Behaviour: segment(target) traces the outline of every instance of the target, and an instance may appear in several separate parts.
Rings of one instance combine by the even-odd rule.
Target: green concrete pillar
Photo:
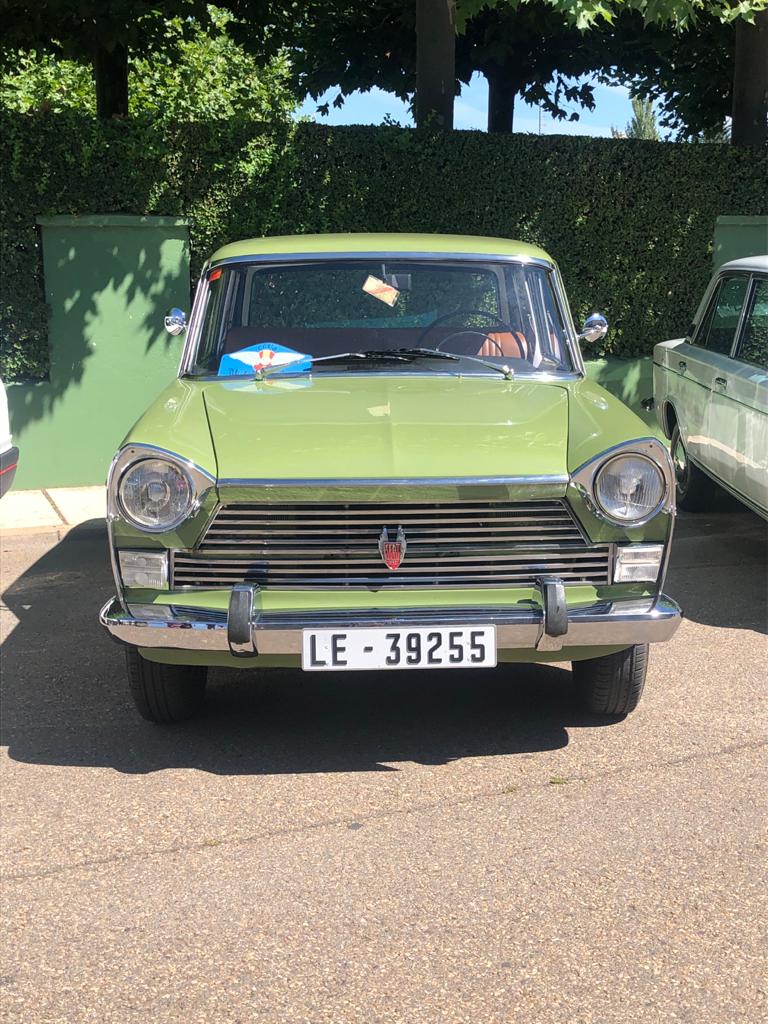
[[[715,229],[713,261],[715,270],[728,261],[751,256],[768,254],[768,216],[721,216],[717,218]]]
[[[189,311],[190,291],[188,222],[174,218],[107,215],[78,217],[62,216],[40,218],[45,293],[49,311],[50,374],[46,382],[10,385],[9,403],[14,440],[20,449],[20,462],[14,489],[103,484],[114,451],[133,422],[176,374],[184,336],[170,337],[163,327],[163,315],[173,305]]]

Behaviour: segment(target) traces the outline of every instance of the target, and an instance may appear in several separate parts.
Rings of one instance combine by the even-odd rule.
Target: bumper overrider
[[[538,584],[539,600],[529,606],[416,609],[319,612],[263,612],[259,607],[259,587],[247,585],[233,587],[227,612],[202,611],[175,605],[128,605],[113,597],[101,610],[100,621],[114,639],[122,643],[147,649],[219,652],[245,657],[264,655],[301,655],[302,639],[304,629],[337,629],[347,631],[356,627],[410,628],[481,624],[496,626],[497,647],[501,650],[557,651],[562,648],[624,646],[667,641],[680,625],[681,611],[675,602],[662,594],[652,598],[601,601],[568,609],[561,580],[545,579]]]

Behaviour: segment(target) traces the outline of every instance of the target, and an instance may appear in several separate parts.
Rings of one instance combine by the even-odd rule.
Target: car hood
[[[566,475],[567,470],[568,392],[564,386],[544,381],[507,381],[500,377],[462,377],[392,374],[318,376],[273,378],[261,382],[228,380],[204,385],[204,399],[220,479],[315,479],[475,477]]]

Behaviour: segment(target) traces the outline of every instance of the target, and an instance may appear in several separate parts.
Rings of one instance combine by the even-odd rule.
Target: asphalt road
[[[215,671],[208,717],[183,728],[158,728],[140,721],[128,701],[120,649],[102,636],[94,616],[110,590],[103,539],[80,531],[53,547],[31,541],[3,549],[2,774],[4,888],[0,1003],[3,1021],[38,1022],[361,1024],[695,1022],[699,1024],[756,1024],[768,1016],[766,690],[768,625],[765,524],[745,512],[680,519],[667,590],[682,602],[688,617],[671,644],[653,649],[645,699],[634,716],[604,725],[575,709],[566,667],[510,667],[483,673],[311,676],[281,671],[268,679]]]

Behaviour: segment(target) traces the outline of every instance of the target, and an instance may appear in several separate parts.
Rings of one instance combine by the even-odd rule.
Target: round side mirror
[[[164,325],[167,332],[172,335],[178,335],[186,331],[187,327],[186,313],[178,307],[173,307],[164,318]]]
[[[592,313],[585,321],[581,332],[579,333],[578,338],[589,343],[593,343],[602,339],[606,334],[608,330],[608,321],[602,314],[596,313]]]

